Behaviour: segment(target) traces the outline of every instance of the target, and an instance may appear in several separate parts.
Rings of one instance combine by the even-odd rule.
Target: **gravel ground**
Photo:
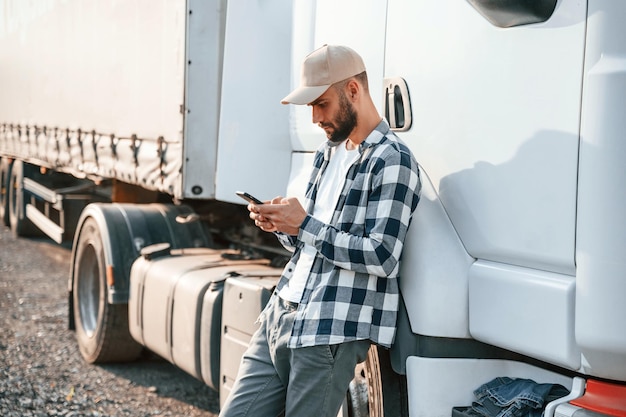
[[[141,360],[129,364],[89,365],[83,361],[76,344],[74,333],[67,329],[67,279],[69,271],[70,250],[68,245],[60,246],[47,239],[14,239],[7,228],[0,226],[0,417],[45,416],[178,416],[209,417],[217,415],[219,406],[218,394],[207,386],[160,358],[148,353]]]

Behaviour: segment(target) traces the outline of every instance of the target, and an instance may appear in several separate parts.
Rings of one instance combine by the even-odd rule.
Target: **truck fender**
[[[189,207],[161,204],[147,204],[91,203],[83,211],[79,219],[72,248],[70,277],[68,282],[70,329],[74,329],[73,305],[73,293],[77,250],[84,224],[89,219],[95,220],[101,236],[107,280],[107,302],[111,304],[124,304],[128,302],[130,269],[143,247],[158,243],[169,243],[172,248],[205,247],[210,245],[210,238],[201,222],[180,224],[175,220],[178,215],[185,215],[193,212]]]
[[[396,338],[391,351],[391,360],[394,370],[402,375],[406,372],[405,363],[407,357],[421,354],[426,341],[439,340],[464,340],[471,339],[469,328],[468,286],[469,268],[475,260],[467,252],[443,206],[435,187],[423,167],[420,165],[420,177],[422,181],[421,197],[406,238],[403,252],[399,282],[401,295]]]
[[[489,358],[512,359],[521,356],[473,339],[469,329],[469,270],[475,259],[467,252],[446,211],[433,184],[421,166],[419,175],[422,179],[422,194],[405,242],[400,278],[400,301],[395,342],[390,351],[391,368],[401,376],[407,373],[406,364],[407,358],[411,356],[439,358]]]

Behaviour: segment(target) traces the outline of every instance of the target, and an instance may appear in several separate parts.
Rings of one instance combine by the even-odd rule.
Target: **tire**
[[[107,299],[106,270],[103,245],[100,231],[97,223],[93,218],[89,218],[84,222],[76,248],[76,255],[74,260],[73,303],[76,336],[80,352],[87,363],[125,362],[134,360],[141,354],[142,346],[135,342],[130,334],[128,326],[128,304],[108,304]]]
[[[30,174],[32,170],[32,166],[23,163],[22,161],[16,160],[12,165],[10,172],[8,185],[7,189],[9,202],[8,206],[9,210],[9,224],[13,234],[16,237],[42,236],[42,234],[37,228],[26,216],[26,206],[29,199],[29,194],[24,188],[24,178]]]
[[[406,377],[395,373],[392,368],[388,350],[372,345],[369,350],[366,361],[355,368],[355,377],[351,383],[347,395],[347,416],[352,417],[408,417],[408,399]]]
[[[2,225],[6,226],[10,226],[9,211],[9,188],[11,168],[12,164],[7,158],[1,158],[0,161],[0,221]]]

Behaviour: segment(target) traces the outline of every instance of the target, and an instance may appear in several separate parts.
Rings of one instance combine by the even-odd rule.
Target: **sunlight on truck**
[[[625,165],[626,3],[607,0],[422,0],[270,1],[213,0],[117,2],[108,0],[27,2],[0,0],[0,219],[18,236],[46,235],[58,243],[72,242],[72,263],[68,284],[68,319],[84,359],[91,363],[131,361],[147,348],[219,391],[222,404],[230,389],[258,313],[270,295],[288,256],[272,235],[258,231],[235,192],[242,189],[266,200],[278,195],[302,196],[314,150],[324,141],[323,131],[311,123],[310,108],[279,105],[280,99],[298,83],[301,58],[322,44],[345,44],[362,53],[378,108],[419,161],[424,189],[404,249],[401,278],[402,309],[393,349],[371,348],[367,361],[357,368],[341,413],[346,416],[465,416],[483,402],[484,384],[508,384],[526,380],[565,388],[564,394],[541,403],[544,416],[626,415],[626,259]]]

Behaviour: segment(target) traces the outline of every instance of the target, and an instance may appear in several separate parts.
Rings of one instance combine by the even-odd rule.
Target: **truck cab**
[[[420,165],[423,183],[422,196],[404,248],[401,282],[406,322],[391,353],[394,370],[407,376],[411,415],[443,415],[455,405],[472,403],[472,391],[493,377],[507,375],[561,383],[574,392],[578,378],[605,379],[621,385],[626,378],[626,341],[622,327],[626,314],[619,295],[626,293],[625,265],[619,254],[624,251],[624,194],[610,184],[625,175],[621,160],[626,150],[619,136],[625,127],[623,119],[624,43],[626,36],[617,22],[626,15],[623,5],[604,1],[533,1],[524,6],[516,2],[391,0],[384,2],[321,2],[295,7],[292,82],[297,83],[297,65],[308,50],[325,43],[349,44],[363,54],[374,98],[379,91],[379,109],[399,135],[410,146]],[[291,108],[294,149],[311,152],[316,147],[307,108]],[[304,161],[310,153],[297,156]]]

